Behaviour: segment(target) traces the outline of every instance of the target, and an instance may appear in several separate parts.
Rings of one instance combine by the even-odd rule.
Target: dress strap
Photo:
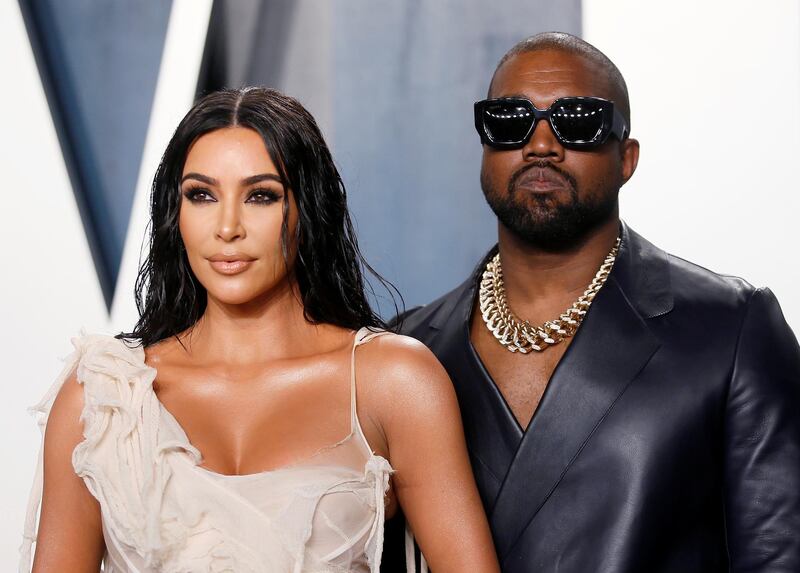
[[[406,572],[409,573],[416,573],[416,543],[408,522],[405,523],[405,550]],[[421,551],[419,551],[420,559],[420,566],[419,573],[428,573],[428,567],[424,556]]]
[[[363,442],[371,453],[371,449],[361,428],[357,413],[356,386],[355,349],[375,338],[390,333],[382,330],[374,330],[364,327],[356,332],[352,349],[350,370],[351,374],[351,431],[359,433]],[[417,573],[416,560],[416,544],[410,526],[406,522],[405,532],[406,573]],[[420,550],[419,555],[420,564],[419,573],[428,573],[428,567],[424,556]],[[382,499],[386,486],[385,482],[376,496],[378,500]],[[381,512],[381,521],[378,525],[382,530],[384,526]],[[383,547],[382,539],[379,546]]]
[[[358,430],[366,445],[366,440],[360,428],[360,423],[357,416],[356,387],[355,351],[357,347],[362,345],[377,337],[388,334],[388,331],[378,330],[372,330],[367,327],[363,327],[356,332],[351,352],[350,370],[351,402],[351,432]]]

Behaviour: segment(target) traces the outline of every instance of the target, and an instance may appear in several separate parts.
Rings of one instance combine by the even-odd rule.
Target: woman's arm
[[[420,343],[410,338],[398,336],[384,336],[374,340],[370,357],[363,361],[372,363],[358,372],[369,398],[369,407],[376,416],[375,425],[380,428],[386,441],[390,462],[396,472],[392,478],[392,485],[406,518],[431,569],[437,573],[498,572],[499,568],[488,524],[472,473],[466,447],[456,395],[446,372],[430,351]]]
[[[65,382],[58,394],[49,415],[44,440],[43,491],[40,521],[33,567],[33,573],[48,572],[70,573],[99,572],[104,548],[99,504],[76,474],[72,464],[72,453],[79,442],[83,440],[83,425],[80,418],[84,402],[82,387],[73,373]]]

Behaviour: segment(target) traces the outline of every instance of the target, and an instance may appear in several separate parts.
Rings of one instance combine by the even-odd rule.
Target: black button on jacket
[[[553,375],[526,432],[521,429],[469,342],[469,320],[483,263],[465,283],[433,303],[407,313],[401,331],[424,342],[445,366],[458,393],[472,465],[504,573],[585,573],[800,573],[800,348],[769,289],[755,289],[741,279],[718,275],[663,252],[622,224],[622,245],[612,272]],[[405,571],[401,517],[388,525],[383,572]]]

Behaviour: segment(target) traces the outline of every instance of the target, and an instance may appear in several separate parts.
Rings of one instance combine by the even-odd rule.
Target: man
[[[630,125],[627,87],[615,65],[592,45],[567,34],[547,33],[520,42],[499,62],[486,101],[476,104],[475,120],[483,145],[481,187],[498,220],[498,243],[461,287],[404,317],[402,331],[426,343],[448,370],[459,397],[472,464],[504,573],[625,573],[800,572],[800,349],[772,293],[736,278],[720,276],[663,252],[618,220],[618,190],[635,172],[640,144],[629,136]],[[387,557],[398,545],[390,528]]]

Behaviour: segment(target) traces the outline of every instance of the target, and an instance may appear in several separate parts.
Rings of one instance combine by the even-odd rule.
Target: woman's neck
[[[295,283],[286,282],[260,297],[247,303],[234,305],[227,304],[209,295],[206,311],[194,327],[181,338],[190,353],[212,362],[219,360],[227,363],[248,364],[289,357],[298,354],[298,349],[307,349],[315,340],[317,331],[331,327],[311,324],[305,319],[300,294]]]

